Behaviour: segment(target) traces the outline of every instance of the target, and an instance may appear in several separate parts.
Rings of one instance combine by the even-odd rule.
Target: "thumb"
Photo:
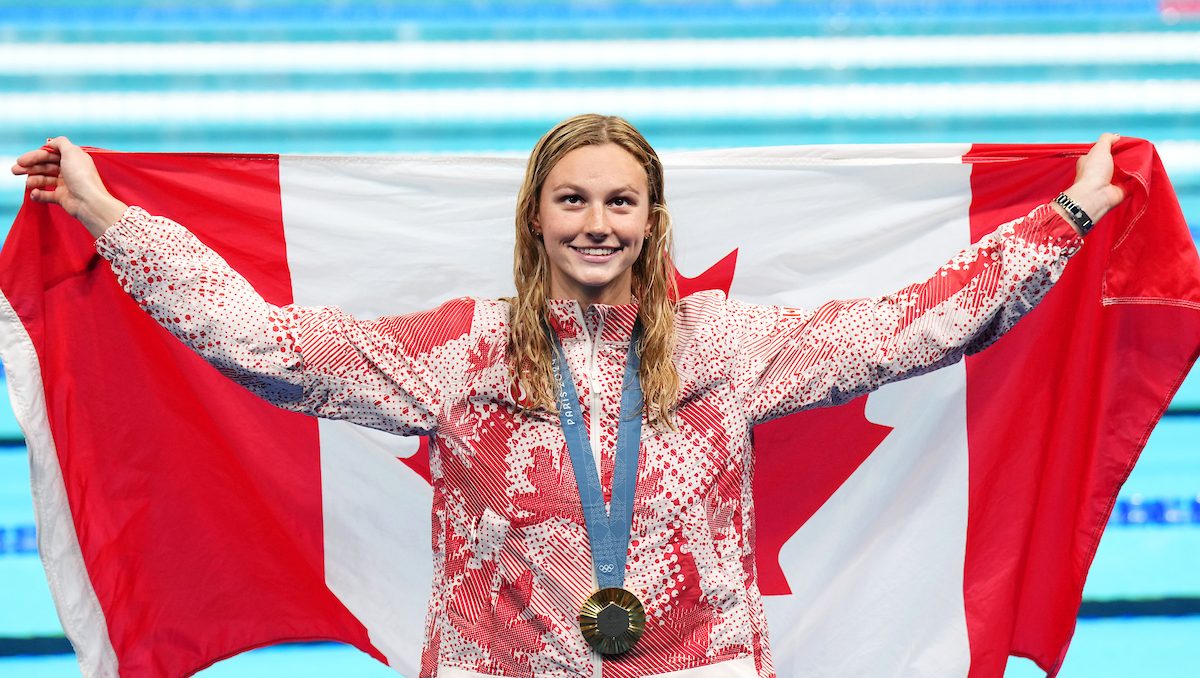
[[[60,136],[56,137],[47,137],[46,144],[42,147],[53,152],[60,153],[65,149],[70,148],[75,146],[66,136]]]

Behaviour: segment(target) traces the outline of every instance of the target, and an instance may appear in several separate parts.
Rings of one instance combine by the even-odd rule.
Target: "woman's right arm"
[[[123,204],[108,194],[87,154],[61,137],[42,149],[21,156],[13,172],[27,175],[32,199],[61,205],[97,236],[96,248],[111,264],[122,286],[156,321],[225,374],[277,406],[404,434],[427,433],[436,429],[437,415],[449,391],[456,390],[454,364],[467,349],[474,310],[471,300],[455,300],[427,313],[359,322],[338,309],[271,305],[217,254],[180,225]]]

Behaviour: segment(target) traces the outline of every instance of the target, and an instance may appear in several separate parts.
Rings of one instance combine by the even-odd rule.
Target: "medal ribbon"
[[[580,496],[599,588],[622,588],[631,529],[642,424],[643,401],[638,372],[640,360],[636,350],[642,329],[639,323],[634,326],[627,354],[621,397],[610,510],[606,510],[597,469],[582,419],[578,397],[562,344],[556,333],[549,331],[555,347],[554,377],[556,382],[560,423],[565,436]],[[593,411],[592,426],[599,426],[599,413]]]

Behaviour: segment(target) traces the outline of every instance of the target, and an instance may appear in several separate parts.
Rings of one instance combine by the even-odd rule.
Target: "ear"
[[[531,229],[537,237],[542,237],[542,231],[538,217],[535,215],[531,220],[530,227]]]

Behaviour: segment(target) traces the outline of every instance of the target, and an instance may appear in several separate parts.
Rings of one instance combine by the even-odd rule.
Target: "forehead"
[[[616,144],[604,144],[583,146],[566,153],[554,166],[546,178],[546,188],[553,190],[563,184],[601,188],[627,185],[643,192],[647,189],[647,177],[644,168],[632,154]]]

